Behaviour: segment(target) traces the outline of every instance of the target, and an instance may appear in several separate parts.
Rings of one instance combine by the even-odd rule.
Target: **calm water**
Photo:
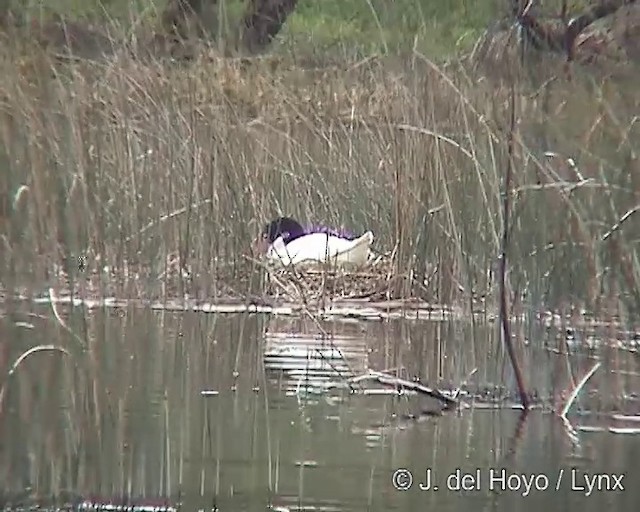
[[[28,309],[23,305],[0,321],[0,367],[5,388],[0,417],[0,491],[5,509],[9,503],[59,503],[72,498],[106,502],[128,497],[136,503],[178,506],[183,510],[357,510],[541,510],[636,510],[640,497],[640,434],[639,359],[636,340],[624,335],[613,345],[610,331],[566,331],[566,327],[514,326],[526,378],[541,406],[523,420],[510,405],[515,395],[512,375],[500,343],[496,343],[495,326],[471,322],[347,321],[320,322],[253,315],[223,315],[130,309],[62,312],[62,326],[48,308]],[[464,407],[438,415],[439,406],[420,397],[389,395],[367,387],[368,393],[350,393],[344,380],[367,370],[399,369],[405,378],[419,377],[423,383],[449,390],[462,387]],[[572,373],[577,381],[597,361],[603,363],[582,392],[570,416],[573,432],[550,410],[565,397]],[[4,376],[20,354],[37,345],[54,345],[68,351],[41,351],[28,357],[8,381]],[[423,490],[429,469],[433,489]],[[588,489],[595,476],[599,487]]]

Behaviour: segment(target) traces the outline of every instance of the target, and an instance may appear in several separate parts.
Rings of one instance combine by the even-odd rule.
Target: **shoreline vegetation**
[[[582,436],[583,431],[638,435],[638,352],[640,348],[640,0],[489,0],[55,0],[21,3],[13,0],[0,6],[0,426],[2,431],[0,507],[159,510],[296,506],[368,508],[395,508],[376,481],[402,454],[433,445],[433,468],[456,463],[503,466],[518,458],[531,470],[526,448],[552,455],[549,465],[585,459],[585,472],[601,459],[629,469],[624,445]],[[285,214],[307,224],[374,232],[374,262],[354,272],[272,270],[252,255],[252,244],[266,222]],[[348,487],[375,491],[365,496],[335,493],[341,467],[364,478]],[[409,428],[405,445],[387,442],[394,431]],[[344,452],[346,459],[316,457],[322,453]],[[316,492],[328,481],[328,499]],[[417,508],[409,500],[397,509]]]
[[[84,12],[65,16],[31,11],[6,32],[0,63],[0,153],[2,209],[2,294],[40,295],[53,286],[59,294],[144,299],[188,296],[202,300],[266,298],[304,302],[328,299],[413,300],[475,309],[480,304],[495,308],[502,219],[501,206],[512,90],[517,107],[510,200],[512,205],[506,290],[514,311],[583,311],[618,322],[634,321],[640,312],[640,175],[639,68],[632,46],[600,51],[598,59],[578,57],[597,37],[583,37],[569,63],[560,49],[542,50],[531,44],[522,57],[515,31],[485,30],[499,15],[499,8],[472,14],[467,1],[452,2],[449,10],[427,1],[407,0],[423,8],[414,27],[408,13],[373,3],[350,18],[331,1],[324,8],[298,4],[269,48],[242,52],[242,36],[228,35],[246,11],[239,2],[215,2],[218,33],[206,41],[178,31],[157,6],[148,23],[164,29],[164,36],[152,40],[171,43],[163,56],[132,35],[143,18],[128,11],[109,15],[99,32],[124,36],[104,39],[110,49],[90,38],[98,23]],[[279,214],[375,234],[380,261],[358,274],[320,273],[310,275],[269,273],[249,256],[250,245],[263,223]],[[523,17],[521,25],[553,42],[554,33]],[[640,17],[636,2],[629,4],[624,18]],[[610,39],[629,35],[613,21]],[[459,24],[448,38],[444,35],[457,16]]]

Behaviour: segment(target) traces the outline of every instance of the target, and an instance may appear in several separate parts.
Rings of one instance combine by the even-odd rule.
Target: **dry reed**
[[[496,302],[494,276],[500,236],[500,172],[507,159],[503,143],[508,127],[509,83],[465,61],[437,66],[420,53],[308,68],[283,58],[223,59],[204,51],[197,60],[183,64],[137,59],[125,53],[99,62],[53,63],[45,53],[34,50],[27,55],[6,51],[2,57],[0,139],[6,193],[17,200],[3,231],[3,275],[29,293],[53,284],[82,290],[88,275],[94,276],[91,293],[119,293],[126,296],[191,293],[204,297],[223,296],[230,286],[239,294],[261,288],[260,269],[247,261],[248,247],[263,221],[280,213],[376,233],[376,250],[394,254],[398,275],[411,275],[393,290],[394,297],[415,293],[409,283],[425,283],[434,272],[426,294],[433,302]],[[527,80],[517,92],[520,106],[519,137],[514,141],[513,218],[509,247],[512,266],[507,277],[512,300],[524,300],[532,311],[564,305],[596,311],[615,303],[615,315],[640,311],[640,263],[636,255],[640,226],[637,217],[638,188],[637,121],[640,100],[632,84],[577,68],[571,80],[549,62],[535,65],[539,76]],[[176,266],[177,284],[168,291],[164,277]]]

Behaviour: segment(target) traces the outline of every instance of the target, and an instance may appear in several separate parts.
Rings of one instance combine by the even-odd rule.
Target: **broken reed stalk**
[[[10,379],[22,363],[33,354],[46,351],[52,351],[61,353],[68,356],[71,356],[70,352],[66,349],[52,344],[47,345],[39,345],[31,348],[21,354],[12,365],[6,376],[5,380],[0,387],[0,413],[2,413],[4,396]]]
[[[565,420],[567,419],[567,415],[577,396],[582,389],[586,383],[593,375],[601,365],[601,363],[597,361],[592,367],[583,377],[579,382],[574,388],[571,393],[566,402],[565,405],[560,413],[560,417]]]
[[[503,337],[514,372],[522,405],[526,411],[529,407],[530,403],[521,369],[518,363],[514,349],[509,322],[509,314],[507,302],[505,281],[506,277],[508,236],[509,232],[510,193],[514,162],[514,141],[516,126],[516,106],[515,77],[511,85],[510,112],[510,124],[507,136],[507,149],[508,157],[503,194],[503,222],[499,264],[499,275],[500,315]]]

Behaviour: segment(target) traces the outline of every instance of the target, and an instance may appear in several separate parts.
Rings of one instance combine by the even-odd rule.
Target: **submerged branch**
[[[54,345],[40,345],[31,348],[20,355],[13,364],[7,374],[5,381],[0,388],[0,411],[2,411],[3,398],[10,378],[17,370],[20,365],[31,355],[39,352],[52,351],[62,353],[68,356],[72,355],[64,348]]]

